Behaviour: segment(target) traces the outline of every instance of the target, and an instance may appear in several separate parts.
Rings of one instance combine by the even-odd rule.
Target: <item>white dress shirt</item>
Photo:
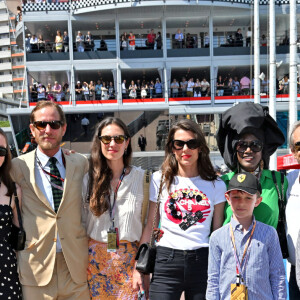
[[[288,259],[291,264],[295,267],[296,261],[296,256],[295,258],[297,238],[300,228],[300,220],[299,216],[300,208],[300,180],[299,182],[300,174],[300,170],[295,170],[288,173],[287,177],[288,183],[288,188],[286,194],[287,201],[286,210],[286,227],[287,241],[289,253],[289,257]]]
[[[54,204],[52,191],[52,187],[50,183],[50,175],[45,174],[39,165],[36,158],[35,163],[35,177],[37,186],[39,187],[45,196],[53,210],[54,210]],[[44,170],[50,173],[50,166],[49,161],[50,157],[41,152],[39,148],[37,148],[36,153],[37,157],[39,160]],[[66,173],[62,158],[62,153],[61,148],[54,156],[57,160],[57,161],[56,165],[60,173],[61,178],[65,179],[65,173]],[[57,236],[57,242],[56,246],[57,252],[61,252],[62,250],[61,244],[60,241],[59,236]]]

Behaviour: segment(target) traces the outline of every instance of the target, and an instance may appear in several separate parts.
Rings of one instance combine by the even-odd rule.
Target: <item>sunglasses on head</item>
[[[0,147],[0,155],[1,157],[6,156],[7,152],[7,149],[3,147]]]
[[[124,141],[128,139],[128,137],[124,135],[108,136],[109,135],[102,136],[98,135],[99,140],[104,144],[106,144],[106,145],[111,143],[112,139],[118,144],[122,144]]]
[[[262,143],[258,140],[256,140],[254,141],[248,142],[244,141],[240,141],[236,144],[236,148],[237,152],[242,153],[243,153],[249,148],[250,148],[252,152],[259,152],[261,151],[263,147]]]
[[[296,141],[294,148],[296,152],[300,151],[300,141],[298,141],[297,143]]]
[[[199,141],[195,139],[192,139],[187,141],[177,140],[173,140],[172,143],[172,147],[176,150],[180,150],[184,148],[184,145],[187,145],[188,148],[192,150],[193,150],[199,147],[200,145]]]
[[[39,130],[45,130],[48,124],[52,129],[58,130],[56,129],[58,129],[62,126],[62,122],[60,121],[36,121],[32,123],[34,124],[33,125]]]

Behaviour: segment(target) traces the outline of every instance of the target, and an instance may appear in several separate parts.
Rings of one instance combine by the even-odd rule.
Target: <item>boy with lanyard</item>
[[[253,174],[246,172],[234,174],[234,176],[229,183],[228,190],[225,195],[228,202],[232,209],[233,213],[230,223],[212,233],[210,240],[209,251],[208,282],[206,296],[206,300],[229,299],[262,300],[287,299],[287,295],[285,281],[285,271],[279,241],[276,230],[272,227],[255,220],[253,213],[254,208],[258,206],[261,202],[261,186],[257,178]]]

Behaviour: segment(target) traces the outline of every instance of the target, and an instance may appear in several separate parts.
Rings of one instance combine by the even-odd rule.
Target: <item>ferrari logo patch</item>
[[[237,177],[237,181],[241,183],[246,179],[246,175],[244,174],[239,174]]]

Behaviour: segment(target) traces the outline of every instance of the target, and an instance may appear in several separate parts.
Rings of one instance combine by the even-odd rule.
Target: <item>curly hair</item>
[[[162,173],[164,177],[164,183],[169,191],[175,176],[178,175],[178,162],[173,154],[172,149],[172,143],[176,131],[181,129],[185,131],[191,131],[195,135],[195,139],[199,141],[200,147],[199,158],[198,156],[197,165],[199,175],[203,180],[212,181],[216,180],[217,176],[214,169],[209,156],[210,152],[205,139],[204,135],[199,126],[194,122],[190,120],[186,119],[187,120],[181,120],[174,124],[171,128],[169,132],[165,149],[165,156],[164,161],[162,165]]]
[[[98,137],[101,133],[104,128],[109,125],[114,124],[121,128],[124,132],[124,135],[128,137],[129,141],[128,147],[124,153],[123,158],[124,167],[126,168],[130,165],[132,156],[132,148],[131,144],[130,135],[127,126],[120,119],[113,117],[108,117],[100,122],[97,127],[93,138],[92,143],[91,154],[89,160],[89,175],[88,192],[88,196],[86,200],[89,204],[91,211],[94,215],[98,217],[102,215],[103,213],[109,209],[107,198],[111,192],[110,182],[113,176],[112,171],[108,165],[107,160],[103,154],[101,150],[101,142]]]
[[[1,134],[4,138],[6,142],[6,147],[5,147],[7,151],[4,161],[1,167],[0,168],[0,181],[6,186],[7,190],[6,196],[11,197],[9,196],[13,195],[14,189],[14,184],[12,180],[10,175],[11,165],[11,161],[12,157],[8,142],[7,137],[4,131],[0,128],[0,136]]]

